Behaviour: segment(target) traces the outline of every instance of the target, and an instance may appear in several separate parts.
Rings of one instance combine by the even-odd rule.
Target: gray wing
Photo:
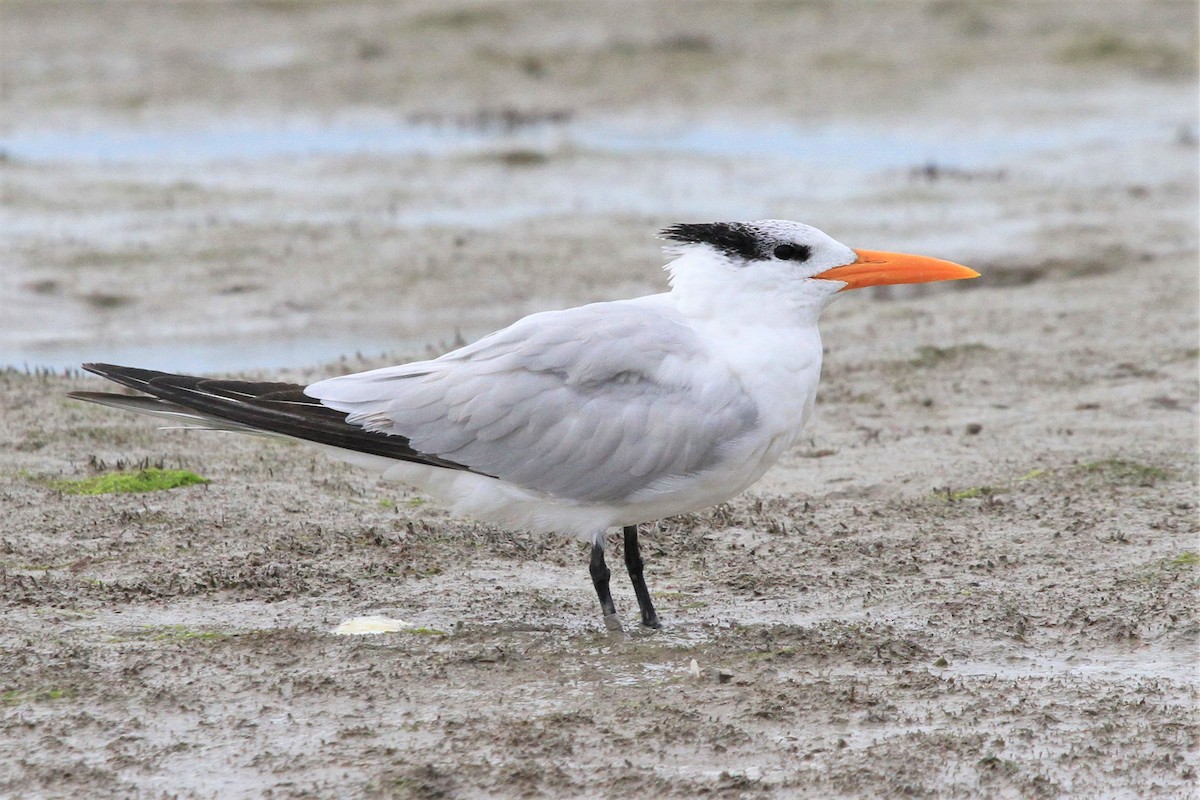
[[[438,359],[331,379],[309,386],[305,392],[330,407],[348,414],[347,421],[369,430],[405,437],[413,449],[546,494],[582,501],[620,501],[658,481],[695,473],[719,463],[731,443],[755,427],[757,407],[728,368],[711,358],[694,332],[672,311],[616,301],[532,315],[503,330]]]

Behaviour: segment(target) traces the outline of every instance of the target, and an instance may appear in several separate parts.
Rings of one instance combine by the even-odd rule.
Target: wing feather
[[[531,489],[572,500],[601,502],[621,500],[658,481],[695,473],[717,465],[732,441],[754,429],[758,410],[735,376],[708,352],[692,329],[669,308],[618,302],[532,315],[503,330],[435,360],[331,379],[307,387],[306,392],[330,408],[349,413],[348,421],[406,439],[413,449]]]

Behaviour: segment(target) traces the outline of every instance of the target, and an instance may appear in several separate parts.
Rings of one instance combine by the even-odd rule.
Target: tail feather
[[[211,379],[108,364],[86,363],[82,368],[112,381],[143,392],[150,396],[94,392],[71,392],[70,397],[111,407],[148,414],[181,422],[187,427],[279,435],[346,450],[455,470],[470,470],[466,466],[414,450],[406,437],[370,431],[346,422],[346,414],[323,405],[319,400],[307,396],[300,384]]]

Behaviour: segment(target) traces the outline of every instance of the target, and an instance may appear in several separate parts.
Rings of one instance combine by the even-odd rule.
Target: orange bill
[[[922,256],[879,251],[855,250],[858,258],[855,262],[828,270],[813,276],[822,279],[841,281],[847,284],[841,291],[879,285],[918,283],[976,278],[980,273],[967,267],[948,261]]]

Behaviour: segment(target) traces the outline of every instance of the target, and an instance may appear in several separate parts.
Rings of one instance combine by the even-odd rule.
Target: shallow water
[[[0,150],[15,161],[93,164],[195,164],[297,157],[384,155],[448,157],[519,147],[535,153],[571,147],[602,153],[661,153],[724,157],[776,157],[821,166],[869,172],[935,163],[965,169],[998,168],[1014,157],[1064,148],[1078,149],[1101,143],[1129,145],[1163,137],[1163,120],[1139,115],[1115,119],[1107,117],[1084,118],[1071,125],[1051,124],[1010,127],[983,126],[967,128],[902,124],[838,124],[807,127],[779,122],[736,124],[727,121],[591,120],[531,123],[516,130],[500,125],[437,125],[403,122],[326,124],[302,121],[281,125],[266,125],[243,120],[225,120],[212,127],[161,129],[98,128],[85,131],[14,131],[0,138]]]
[[[51,369],[58,371],[77,368],[87,361],[134,365],[149,369],[195,373],[228,372],[287,366],[301,367],[333,362],[345,357],[359,356],[370,358],[394,353],[409,357],[424,353],[429,341],[366,339],[334,335],[328,336],[246,335],[185,341],[170,339],[129,342],[107,342],[102,345],[93,345],[74,340],[21,344],[6,348],[0,356],[0,368],[7,366],[22,370]]]
[[[943,200],[920,198],[921,187],[940,181],[1017,184],[1010,172],[1033,174],[1036,183],[1068,181],[1102,185],[1124,171],[1136,171],[1140,180],[1163,180],[1178,164],[1179,137],[1194,130],[1194,119],[1149,95],[1136,99],[1139,113],[1129,112],[1130,93],[1112,89],[1069,116],[1043,115],[1034,99],[1028,117],[960,125],[944,120],[936,126],[920,124],[916,114],[887,124],[862,122],[804,126],[779,122],[649,117],[536,119],[518,124],[484,120],[448,124],[372,117],[333,123],[302,119],[273,124],[243,119],[214,120],[195,128],[89,128],[81,131],[13,129],[0,137],[0,150],[10,164],[80,180],[150,187],[175,182],[203,193],[188,212],[130,205],[81,214],[55,207],[13,205],[6,223],[15,240],[88,244],[94,251],[128,248],[128,237],[183,236],[211,211],[238,225],[355,226],[363,219],[394,229],[490,229],[568,217],[750,218],[820,209],[831,225],[868,216],[903,250],[905,231],[919,225],[921,247],[967,255],[1012,248],[1038,234],[1028,218],[1006,212],[1002,199],[964,198],[957,212],[975,218],[971,228],[938,226]],[[189,371],[253,370],[327,362],[352,353],[419,352],[428,341],[447,334],[443,323],[411,316],[407,335],[381,330],[370,317],[351,335],[318,320],[316,327],[287,320],[252,331],[230,316],[185,337],[168,334],[172,321],[143,315],[131,325],[127,321],[136,308],[100,314],[67,299],[35,296],[12,309],[0,334],[0,366],[67,368],[94,359]],[[379,188],[368,182],[391,160],[426,180],[383,214],[344,201]],[[277,196],[273,205],[241,197]],[[106,267],[88,266],[102,278]],[[79,278],[63,273],[64,285]]]

